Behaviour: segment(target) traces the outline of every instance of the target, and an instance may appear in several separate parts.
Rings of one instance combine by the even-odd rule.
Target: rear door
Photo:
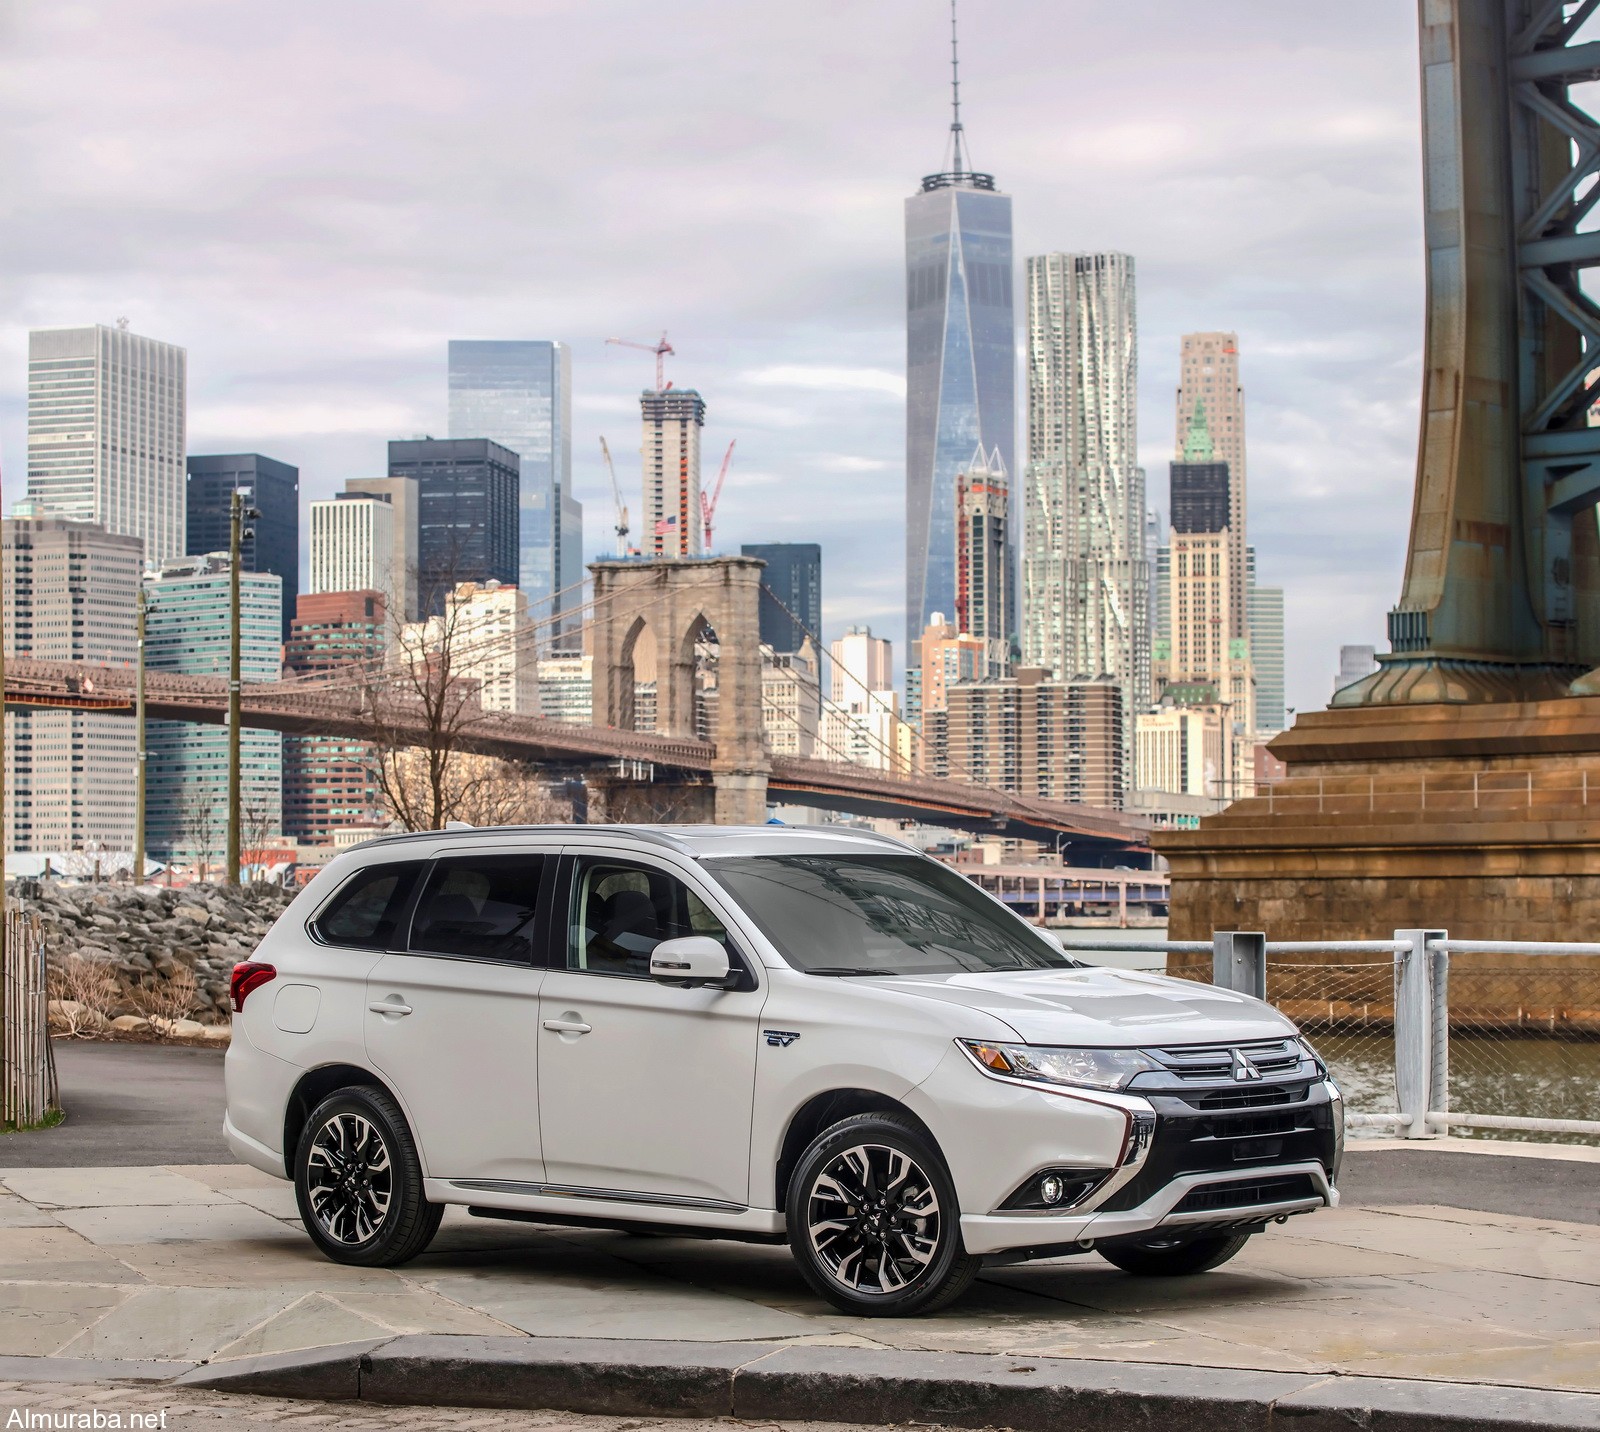
[[[401,950],[385,954],[367,980],[366,1046],[373,1064],[395,1088],[411,1121],[429,1177],[452,1180],[473,1178],[539,1183],[544,1177],[538,1111],[537,1030],[540,987],[545,976],[550,888],[558,865],[553,851],[530,848],[507,852],[503,846],[496,850],[451,850],[438,856],[425,877]]]

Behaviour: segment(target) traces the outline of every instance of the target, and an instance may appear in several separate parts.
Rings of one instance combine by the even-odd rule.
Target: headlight
[[[1325,1076],[1328,1072],[1328,1067],[1326,1062],[1315,1049],[1308,1039],[1301,1035],[1298,1039],[1298,1043],[1306,1055],[1314,1061]]]
[[[1136,1050],[1055,1047],[960,1041],[970,1056],[983,1068],[996,1074],[1040,1084],[1110,1090],[1123,1089],[1137,1074],[1162,1068],[1155,1060]]]

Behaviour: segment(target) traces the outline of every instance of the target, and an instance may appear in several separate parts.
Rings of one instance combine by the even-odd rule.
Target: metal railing
[[[1488,810],[1523,811],[1538,807],[1556,808],[1600,804],[1600,779],[1591,783],[1588,770],[1537,771],[1530,769],[1494,769],[1468,772],[1386,773],[1381,777],[1374,775],[1285,777],[1258,785],[1254,795],[1261,813],[1269,817],[1286,814],[1353,815],[1390,815],[1429,811],[1439,813]],[[1237,818],[1249,816],[1248,808],[1236,808]]]
[[[1408,929],[1383,940],[1268,941],[1262,933],[1219,931],[1208,941],[1118,942],[1108,950],[1168,955],[1170,972],[1266,999],[1295,1021],[1328,1062],[1345,1093],[1348,1127],[1391,1130],[1403,1138],[1423,1139],[1456,1129],[1600,1140],[1600,943],[1452,940],[1443,929]]]

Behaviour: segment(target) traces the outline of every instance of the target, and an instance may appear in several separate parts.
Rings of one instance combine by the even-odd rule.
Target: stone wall
[[[74,955],[105,964],[113,974],[115,991],[107,1015],[139,1014],[138,991],[163,984],[179,967],[192,971],[196,985],[194,1016],[202,1022],[227,1023],[230,1017],[228,981],[234,963],[251,958],[257,945],[294,894],[268,884],[237,889],[201,883],[177,889],[49,882],[12,882],[7,884],[7,900],[40,915],[47,961],[56,970]]]

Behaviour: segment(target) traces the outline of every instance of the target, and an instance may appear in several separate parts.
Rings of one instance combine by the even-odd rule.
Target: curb
[[[831,1346],[405,1334],[392,1339],[214,1362],[178,1376],[176,1385],[282,1397],[418,1405],[538,1409],[598,1414],[843,1422],[878,1425],[918,1422],[968,1428],[1014,1428],[1021,1432],[1130,1432],[1182,1427],[1185,1432],[1351,1432],[1562,1432],[1600,1429],[1600,1394],[1475,1384],[990,1354],[911,1352]]]

